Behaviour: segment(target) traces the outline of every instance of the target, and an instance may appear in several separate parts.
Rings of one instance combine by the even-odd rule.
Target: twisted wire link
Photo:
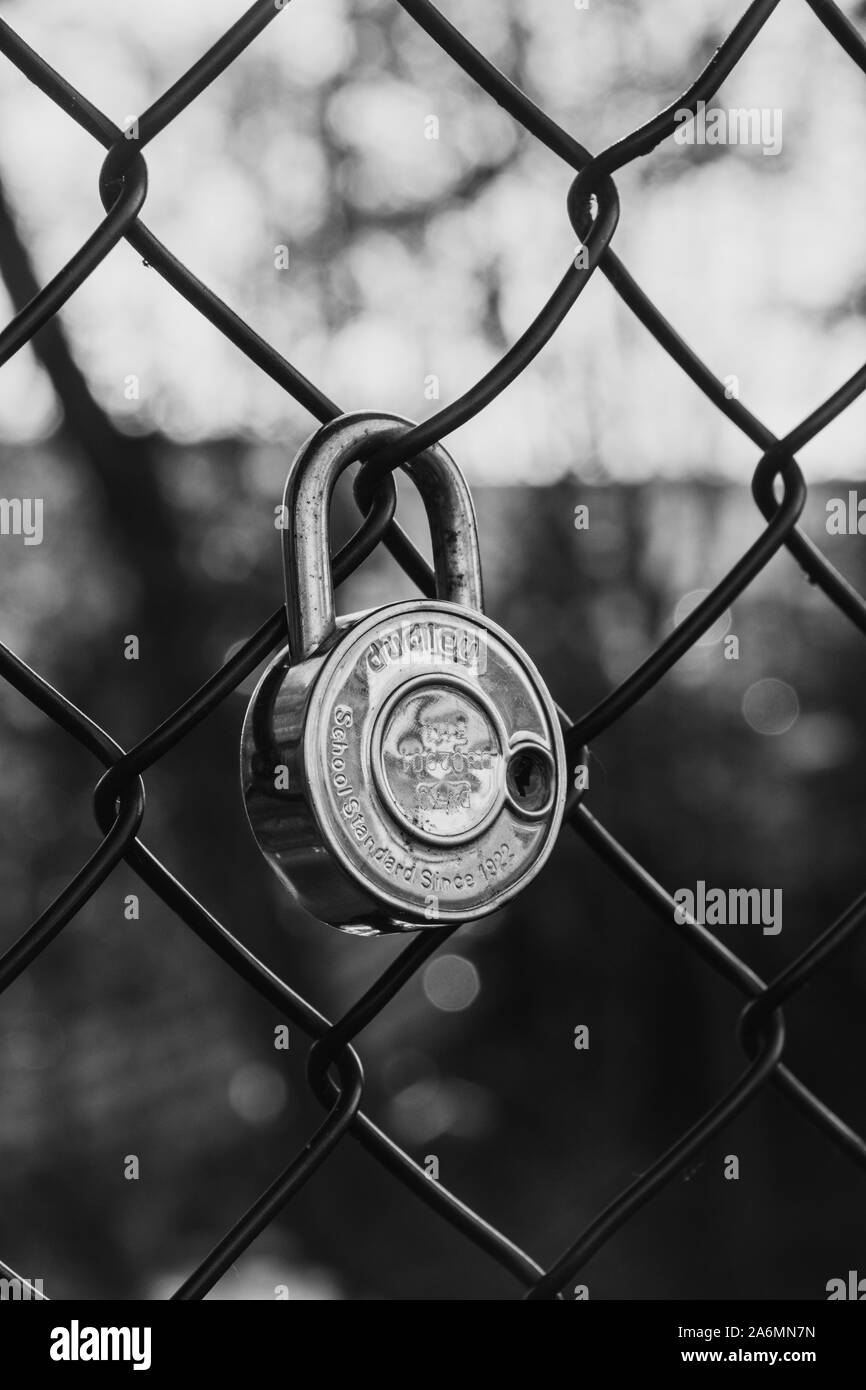
[[[156,858],[138,838],[145,812],[144,773],[202,722],[264,659],[287,643],[285,609],[279,608],[195,693],[128,752],[6,647],[0,645],[0,675],[96,758],[105,769],[94,790],[94,811],[103,838],[87,862],[0,960],[0,994],[48,947],[123,859],[181,920],[246,982],[312,1039],[307,1083],[327,1112],[320,1128],[175,1292],[175,1300],[200,1300],[349,1133],[395,1177],[524,1286],[528,1300],[554,1299],[594,1253],[770,1082],[850,1158],[866,1168],[866,1142],[783,1065],[785,1004],[850,940],[866,918],[866,892],[768,985],[692,916],[674,912],[674,899],[590,813],[583,792],[569,796],[568,824],[668,930],[672,929],[747,1000],[736,1030],[748,1064],[734,1084],[632,1184],[609,1204],[547,1270],[425,1172],[361,1110],[364,1071],[352,1043],[457,927],[413,941],[339,1021],[333,1024],[253,955]],[[595,157],[490,63],[428,0],[396,1],[457,65],[528,132],[561,158],[574,174],[566,199],[568,219],[587,255],[571,264],[527,329],[481,379],[450,404],[371,454],[356,472],[355,495],[364,518],[353,538],[333,559],[335,582],[342,582],[382,541],[423,593],[433,593],[433,572],[396,521],[394,470],[481,412],[531,364],[576,303],[597,268],[660,346],[704,394],[761,452],[752,477],[752,494],[767,527],[707,596],[634,672],[574,722],[561,710],[569,759],[588,760],[588,743],[628,712],[700,638],[784,546],[831,602],[866,634],[866,601],[799,528],[808,488],[795,455],[866,390],[866,365],[780,440],[721,383],[646,295],[611,248],[621,209],[612,175],[674,133],[676,113],[710,99],[755,41],[780,0],[754,0],[684,95]],[[70,259],[0,333],[0,367],[33,338],[123,238],[208,321],[321,423],[340,415],[339,408],[176,258],[140,220],[149,182],[142,150],[205,90],[288,5],[258,0],[138,118],[136,133],[122,131],[0,19],[0,52],[106,150],[98,181],[106,217]],[[805,0],[848,57],[866,74],[866,42],[832,0]]]

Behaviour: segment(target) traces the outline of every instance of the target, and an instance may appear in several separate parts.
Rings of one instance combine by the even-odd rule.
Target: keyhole
[[[546,808],[551,798],[552,782],[550,761],[547,755],[539,749],[525,747],[516,751],[508,762],[506,780],[508,793],[516,808],[524,813],[537,814]]]

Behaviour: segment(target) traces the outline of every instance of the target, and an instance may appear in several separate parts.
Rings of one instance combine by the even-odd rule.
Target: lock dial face
[[[311,688],[303,744],[303,763],[310,801],[327,847],[342,867],[399,920],[431,924],[482,916],[505,904],[538,872],[550,852],[561,822],[566,786],[562,739],[554,707],[536,669],[510,636],[482,615],[448,603],[431,601],[394,605],[370,615],[348,630],[325,660]]]
[[[498,811],[504,795],[506,739],[493,710],[462,682],[421,677],[393,695],[375,726],[371,747],[371,761],[376,783],[400,821],[414,834],[433,843],[454,845],[477,836]]]

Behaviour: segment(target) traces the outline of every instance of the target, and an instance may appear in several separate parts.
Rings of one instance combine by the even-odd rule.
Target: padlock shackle
[[[334,486],[346,467],[372,453],[375,447],[412,429],[414,423],[397,415],[356,411],[334,419],[317,430],[300,448],[290,467],[284,493],[283,528],[283,554],[290,649],[294,663],[311,657],[336,630],[336,609],[330,559],[330,508]],[[415,484],[425,508],[431,534],[437,598],[483,613],[483,593],[475,511],[472,496],[460,468],[438,442],[402,467]]]

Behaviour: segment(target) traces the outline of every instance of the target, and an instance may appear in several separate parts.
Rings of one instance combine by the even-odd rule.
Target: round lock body
[[[561,824],[567,785],[562,737],[555,709],[537,670],[511,637],[483,615],[447,601],[402,602],[341,624],[325,652],[292,667],[284,654],[265,673],[252,701],[244,730],[243,770],[247,811],[261,848],[300,902],[314,915],[344,930],[365,933],[434,927],[490,914],[514,897],[539,871],[551,851]]]

